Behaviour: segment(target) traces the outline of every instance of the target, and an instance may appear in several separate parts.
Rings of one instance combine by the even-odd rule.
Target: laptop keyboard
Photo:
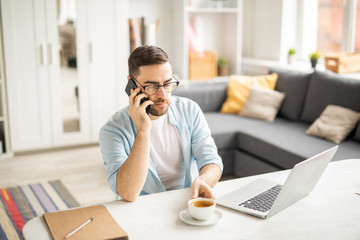
[[[269,210],[273,204],[282,187],[281,185],[277,185],[273,187],[264,192],[259,194],[254,197],[243,202],[238,205],[241,206],[251,209],[263,212],[265,212]]]

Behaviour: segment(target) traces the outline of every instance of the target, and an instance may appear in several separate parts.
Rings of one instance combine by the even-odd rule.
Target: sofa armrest
[[[216,112],[220,111],[223,103],[226,99],[227,83],[221,83],[223,84],[203,85],[197,85],[187,86],[183,88],[177,90],[172,94],[174,95],[188,98],[198,103],[203,112]]]

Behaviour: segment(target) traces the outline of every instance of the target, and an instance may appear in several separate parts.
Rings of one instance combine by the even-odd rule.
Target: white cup
[[[212,214],[214,213],[216,204],[214,200],[209,198],[195,198],[197,199],[192,199],[188,201],[188,209],[192,217],[197,220],[203,221],[209,219]]]

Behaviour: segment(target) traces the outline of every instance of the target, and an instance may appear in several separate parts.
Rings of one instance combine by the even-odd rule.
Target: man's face
[[[164,85],[172,80],[172,71],[171,66],[169,62],[168,63],[143,66],[139,68],[140,72],[139,76],[136,78],[140,84],[144,86],[155,85]],[[149,96],[149,99],[153,101],[154,103],[151,108],[149,116],[153,120],[158,118],[166,113],[170,105],[171,93],[167,93],[163,87],[160,87],[156,94]]]

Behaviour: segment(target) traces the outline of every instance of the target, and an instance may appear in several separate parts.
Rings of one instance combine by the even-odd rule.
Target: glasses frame
[[[155,95],[157,94],[161,86],[162,87],[163,87],[165,91],[165,92],[170,93],[174,92],[175,91],[176,91],[178,84],[179,86],[180,81],[173,75],[172,74],[172,78],[176,80],[177,81],[173,82],[171,81],[166,83],[162,85],[157,84],[153,84],[145,86],[144,86],[141,84],[139,82],[135,77],[130,76],[130,78],[134,80],[135,82],[141,86],[146,94],[150,96]],[[154,94],[150,94],[146,93],[146,87],[151,87],[149,86],[154,86],[158,87],[156,92]],[[176,87],[175,90],[168,92],[165,87],[167,85],[171,83],[176,83]]]

